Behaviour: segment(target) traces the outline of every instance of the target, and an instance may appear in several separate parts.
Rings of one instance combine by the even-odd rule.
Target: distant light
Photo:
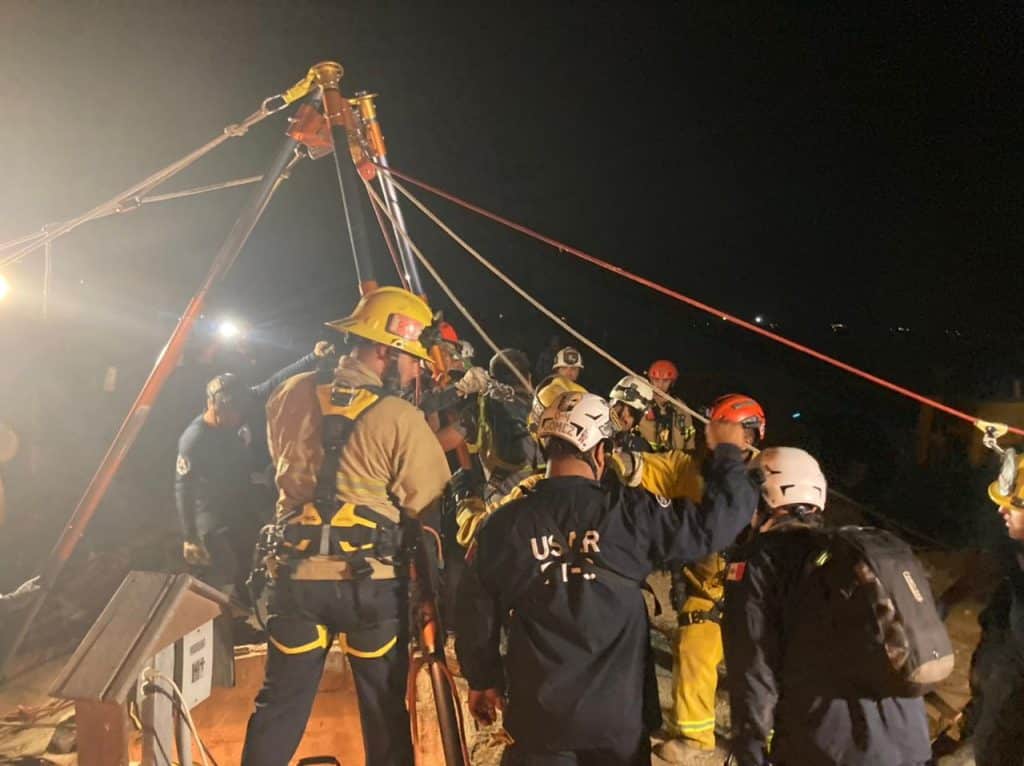
[[[4,300],[9,293],[11,289],[10,283],[8,282],[6,278],[0,275],[0,300]]]
[[[796,411],[792,413],[791,417],[792,419],[797,420],[801,418],[802,413],[800,411]]]
[[[765,318],[761,315],[757,315],[755,318],[755,323],[759,324],[763,324]]]
[[[722,314],[721,318],[724,322],[725,321],[729,318],[727,316],[723,315]]]
[[[228,340],[236,338],[241,335],[241,328],[237,323],[231,320],[222,320],[218,326],[217,331],[219,336],[223,339]]]

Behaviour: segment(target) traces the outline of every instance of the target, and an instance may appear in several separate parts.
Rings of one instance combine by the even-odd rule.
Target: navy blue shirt
[[[560,477],[541,480],[535,492],[498,509],[480,530],[478,547],[460,586],[456,611],[456,650],[461,667],[471,689],[503,688],[508,677],[509,702],[504,721],[512,737],[529,750],[572,750],[623,745],[645,735],[642,705],[649,639],[648,621],[641,586],[657,562],[690,562],[727,547],[748,524],[757,502],[757,491],[746,470],[743,453],[733,445],[720,445],[713,455],[706,492],[700,507],[685,500],[671,501],[613,483],[610,487],[581,477]],[[508,629],[508,653],[503,664],[499,651],[500,628]]]
[[[191,422],[179,439],[174,482],[176,506],[182,532],[186,540],[199,542],[205,534],[219,527],[232,526],[234,521],[245,516],[250,495],[250,475],[253,466],[250,448],[252,437],[247,425],[236,431],[207,425],[201,414]],[[284,380],[313,368],[318,360],[314,354],[308,354],[249,390],[252,400],[263,404]]]

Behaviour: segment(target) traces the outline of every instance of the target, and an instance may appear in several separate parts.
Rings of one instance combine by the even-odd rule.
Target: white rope
[[[392,184],[424,214],[480,263],[532,306],[546,316],[564,331],[592,350],[611,364],[630,375],[643,377],[591,340],[576,330],[536,299],[471,246],[435,215],[430,209],[414,196],[398,181],[392,175]],[[655,394],[681,411],[689,414],[700,422],[707,423],[707,418],[678,399],[655,388]],[[378,172],[387,172],[382,169],[378,167]]]
[[[179,703],[178,707],[185,720],[193,738],[196,742],[204,766],[210,766],[207,756],[208,750],[198,733],[198,730],[193,720],[186,701],[181,691],[173,679],[154,668],[150,667],[144,671],[144,678],[155,685],[157,680],[163,680],[170,686]]]
[[[530,382],[512,361],[504,354],[502,350],[488,334],[454,293],[411,238],[405,229],[395,226],[410,248],[438,284],[449,299],[459,310],[474,329],[497,356],[502,359],[527,391],[533,390]],[[391,211],[384,207],[381,199],[374,191],[369,182],[364,180],[364,184],[371,198],[381,211],[395,225],[395,220]]]

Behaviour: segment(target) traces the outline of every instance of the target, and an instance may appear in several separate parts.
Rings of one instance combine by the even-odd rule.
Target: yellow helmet
[[[326,323],[328,327],[342,333],[349,334],[391,347],[429,362],[432,358],[420,340],[423,330],[431,324],[433,316],[427,303],[421,298],[401,288],[386,286],[370,291],[362,297],[350,316]]]
[[[555,401],[562,394],[568,392],[587,393],[587,389],[575,382],[561,376],[553,376],[540,384],[535,392],[528,421],[528,429],[531,433],[535,433],[542,415]]]
[[[988,492],[990,499],[1000,507],[1011,507],[1018,510],[1024,510],[1024,455],[1018,455],[1012,447],[1004,451],[999,474],[997,480],[989,485]]]

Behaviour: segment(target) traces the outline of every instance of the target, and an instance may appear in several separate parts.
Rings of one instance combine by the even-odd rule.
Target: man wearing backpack
[[[779,765],[787,766],[905,766],[928,763],[932,754],[924,705],[920,698],[873,695],[854,696],[845,691],[850,678],[874,676],[860,654],[852,650],[837,658],[835,651],[842,638],[818,626],[844,620],[839,601],[829,602],[834,612],[823,615],[821,606],[813,613],[805,607],[809,588],[823,589],[820,583],[809,579],[817,568],[823,572],[831,559],[839,560],[839,548],[823,547],[822,515],[828,486],[816,460],[801,449],[783,447],[766,449],[754,463],[754,471],[763,480],[760,505],[752,525],[758,534],[733,557],[726,575],[724,639],[734,738],[733,757],[739,766]],[[922,605],[934,607],[926,582],[916,582],[909,567],[901,570]],[[902,603],[900,594],[893,594],[889,605]],[[849,566],[850,577],[865,570]],[[868,570],[865,582],[873,583],[874,572]]]
[[[694,560],[727,546],[748,523],[758,498],[743,461],[743,428],[737,423],[710,423],[706,434],[711,456],[707,487],[699,507],[689,501],[672,501],[614,482],[602,484],[613,430],[607,401],[590,393],[566,392],[542,413],[537,431],[548,462],[547,475],[530,493],[499,508],[480,529],[477,548],[459,592],[456,622],[456,652],[470,689],[470,709],[475,718],[488,724],[504,709],[504,724],[514,741],[504,755],[504,766],[572,764],[638,765],[650,763],[649,732],[643,706],[649,645],[648,620],[641,589],[656,562]],[[508,650],[503,662],[499,647],[502,627],[508,632]]]

